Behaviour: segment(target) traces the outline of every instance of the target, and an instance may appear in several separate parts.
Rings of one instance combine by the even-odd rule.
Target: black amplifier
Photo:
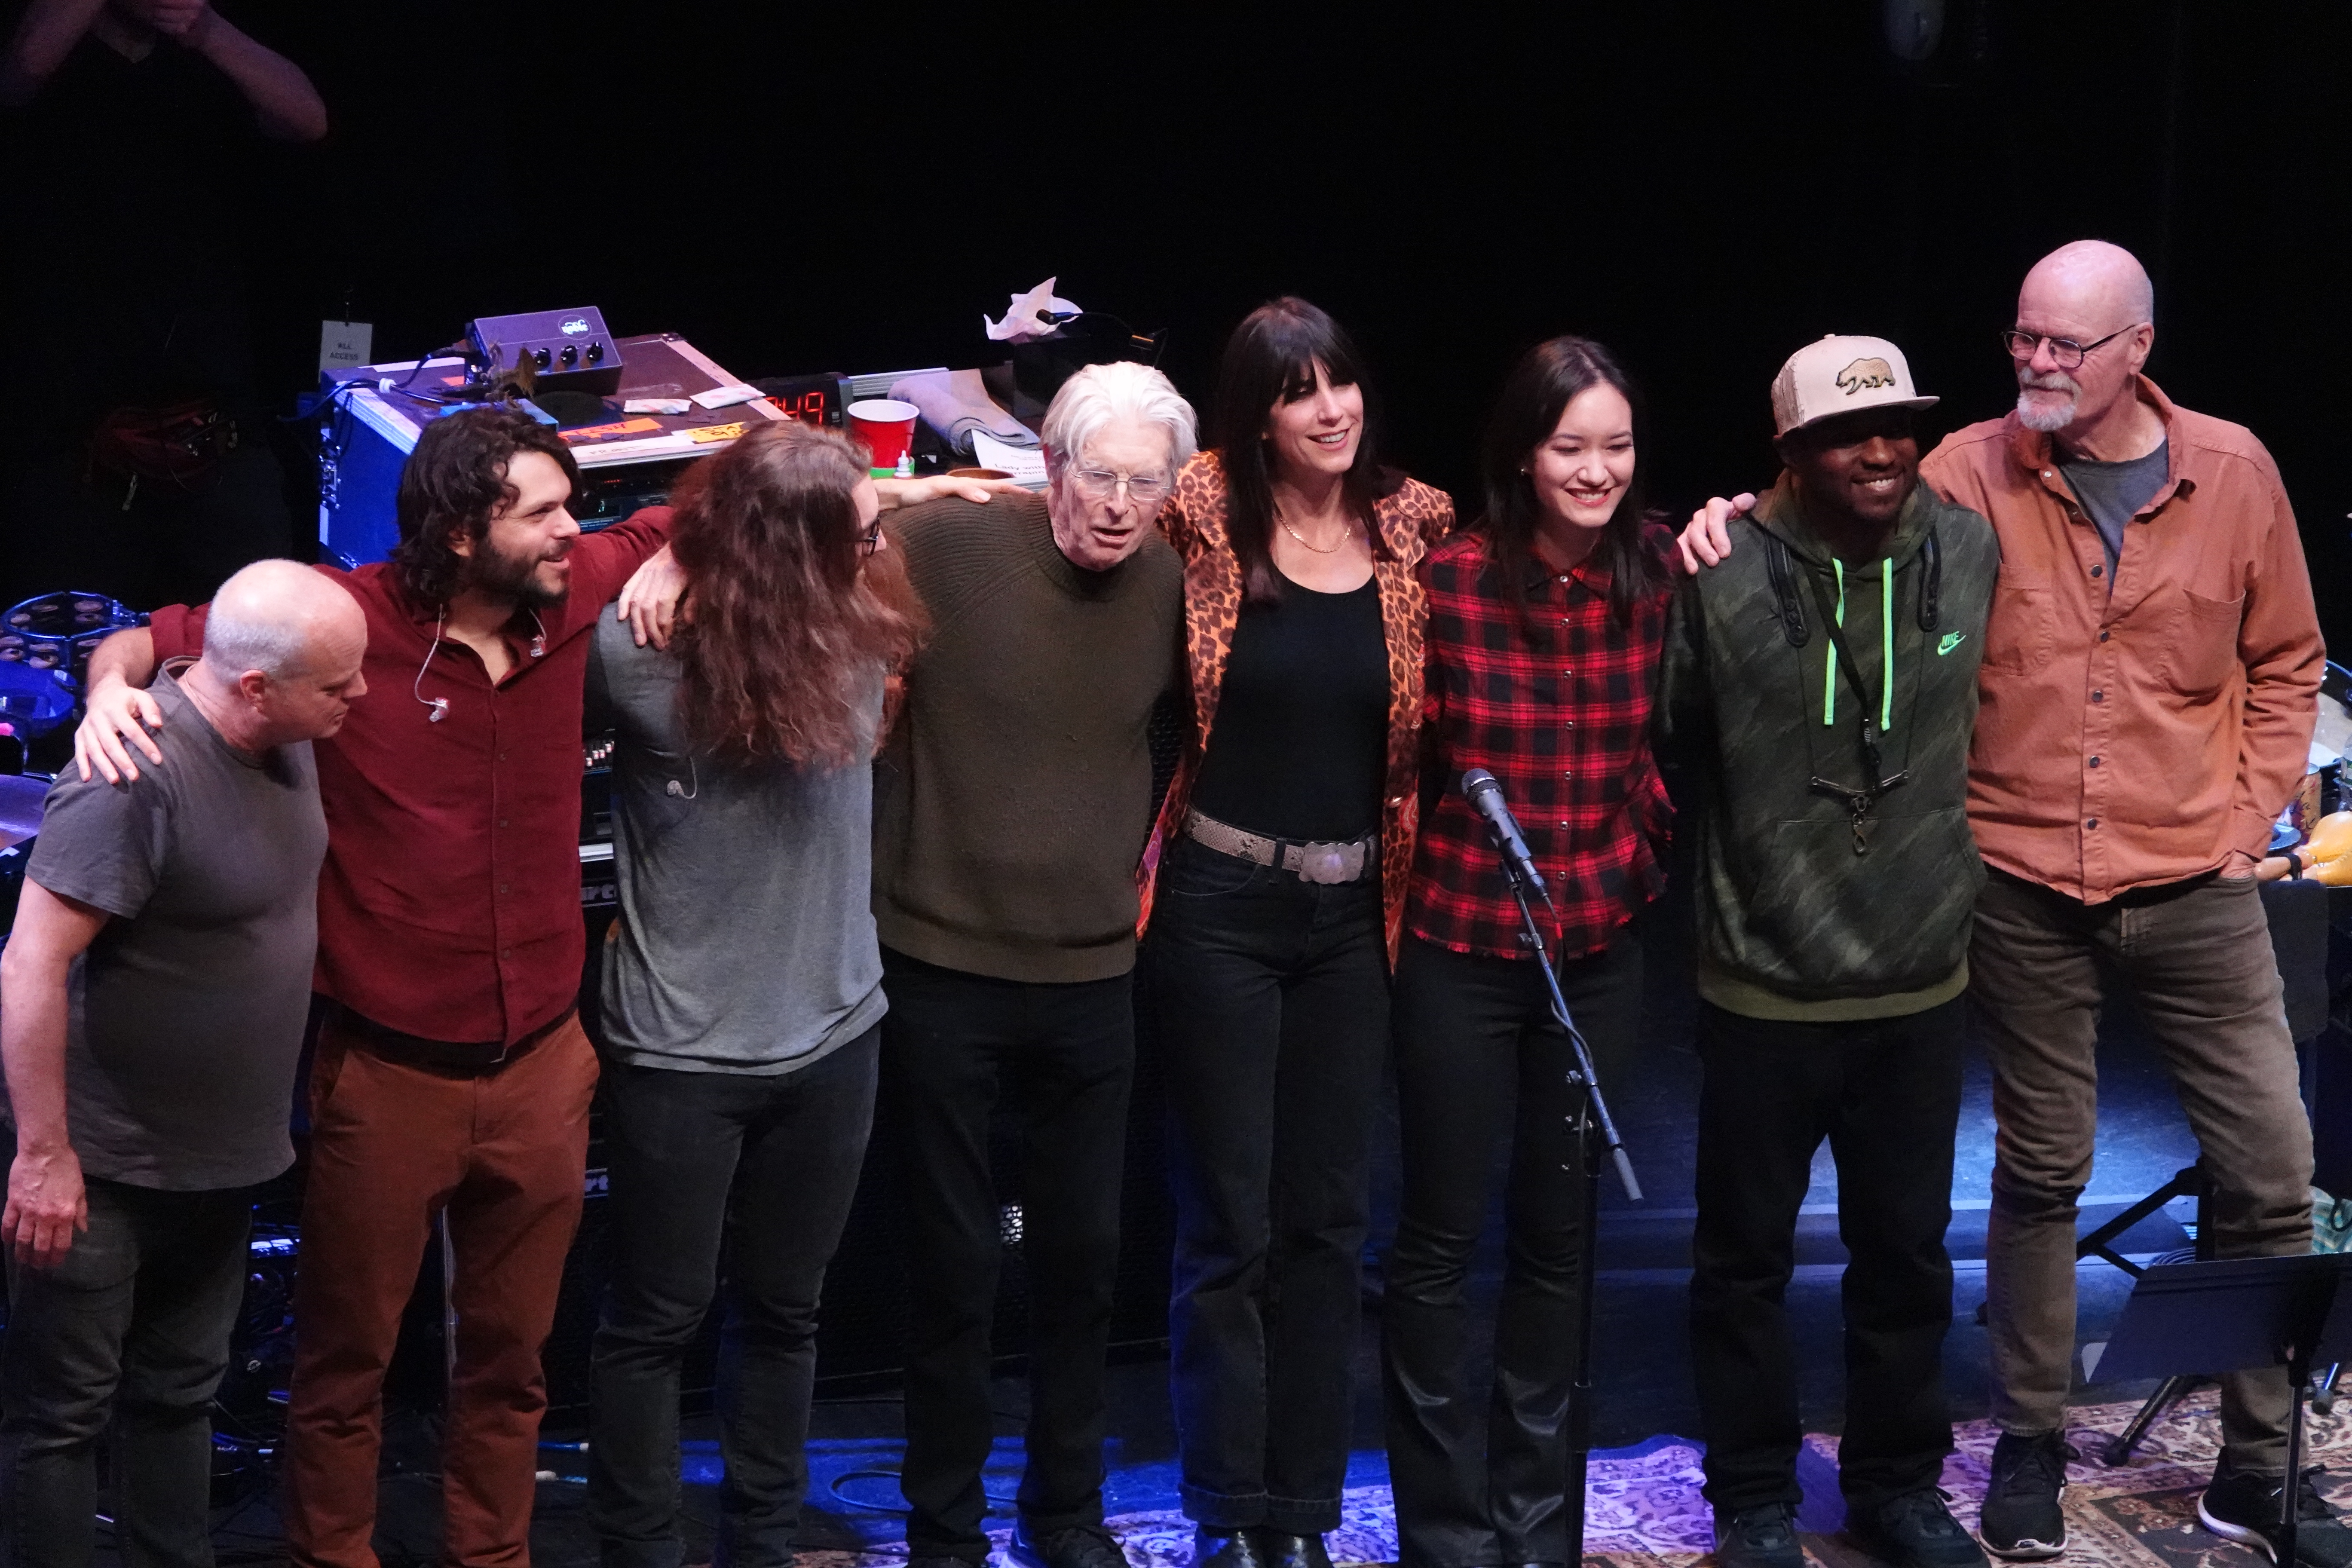
[[[598,309],[579,309],[476,319],[468,325],[467,335],[474,354],[490,380],[528,360],[535,367],[535,388],[607,395],[622,385],[623,358],[620,345],[609,332]]]

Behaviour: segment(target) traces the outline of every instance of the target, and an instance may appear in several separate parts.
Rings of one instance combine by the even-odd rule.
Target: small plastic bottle
[[[895,470],[895,477],[901,479],[911,479],[914,473],[911,449],[901,453]]]

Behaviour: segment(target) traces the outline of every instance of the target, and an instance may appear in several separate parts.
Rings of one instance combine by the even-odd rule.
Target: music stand
[[[2352,1293],[2337,1289],[2351,1259],[2342,1255],[2301,1254],[2156,1266],[2140,1274],[2101,1362],[2100,1372],[2123,1379],[2201,1375],[2285,1366],[2293,1400],[2277,1562],[2294,1564],[2303,1454],[2305,1396],[2313,1365],[2339,1358],[2352,1340]]]
[[[2197,1201],[2194,1251],[2198,1260],[2210,1259],[2214,1244],[2211,1216],[2212,1184],[2200,1162],[2178,1171],[2169,1181],[2116,1216],[2079,1238],[2074,1250],[2077,1260],[2096,1256],[2137,1279],[2147,1269],[2115,1249],[2113,1244],[2135,1226],[2178,1197],[2191,1196]],[[2123,1433],[2108,1441],[2100,1455],[2109,1467],[2124,1466],[2157,1420],[2192,1386],[2196,1379],[2189,1375],[2169,1376],[2149,1395]]]

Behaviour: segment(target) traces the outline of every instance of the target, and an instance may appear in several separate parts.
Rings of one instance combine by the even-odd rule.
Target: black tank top
[[[1285,581],[1278,604],[1244,605],[1234,634],[1209,742],[1191,804],[1206,816],[1252,833],[1302,841],[1350,841],[1378,829],[1390,700],[1387,652],[1375,580],[1350,592],[1327,595]]]

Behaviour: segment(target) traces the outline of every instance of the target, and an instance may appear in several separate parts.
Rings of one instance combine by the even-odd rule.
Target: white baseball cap
[[[1798,351],[1785,362],[1774,380],[1771,395],[1777,437],[1838,415],[1861,408],[1890,406],[1916,409],[1933,406],[1939,399],[1917,395],[1905,355],[1894,343],[1877,337],[1831,334]]]

